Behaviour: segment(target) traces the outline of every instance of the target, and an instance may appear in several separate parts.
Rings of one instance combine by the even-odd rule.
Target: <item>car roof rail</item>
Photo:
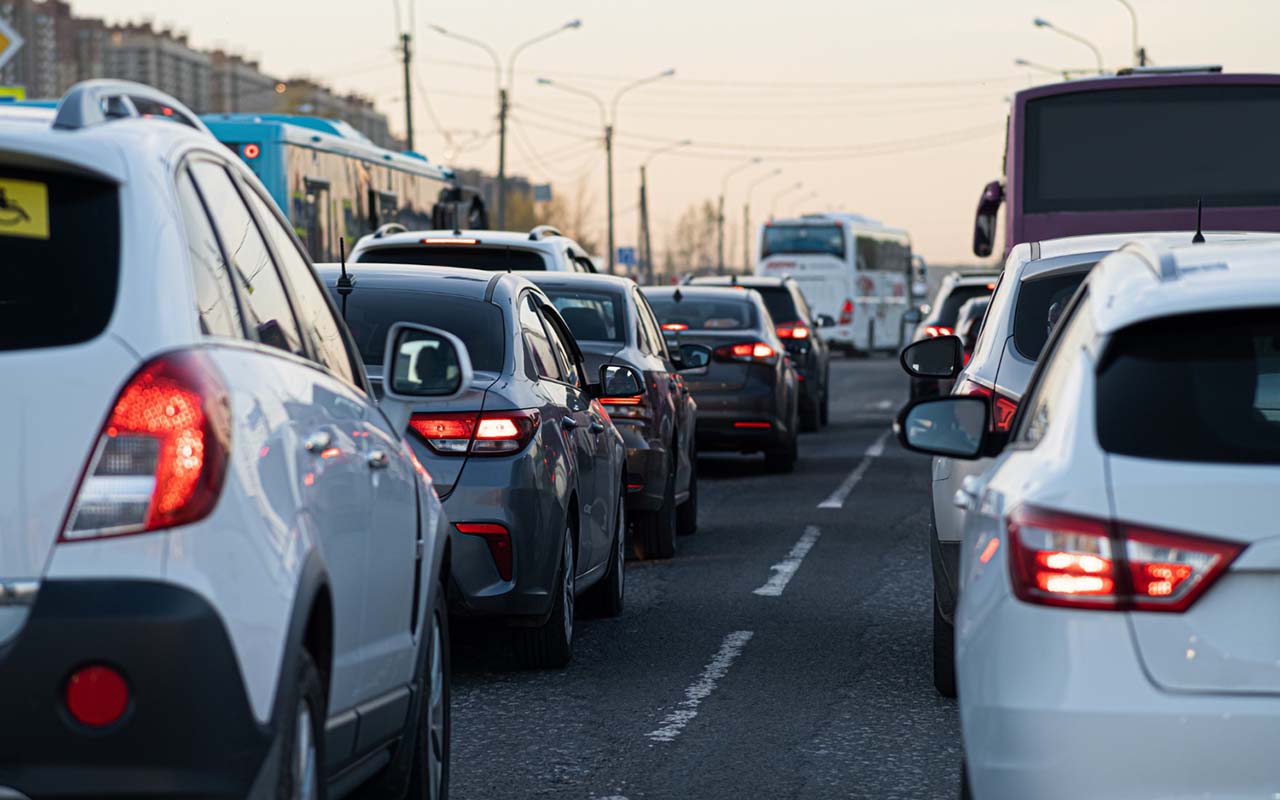
[[[1211,73],[1215,74],[1222,73],[1223,69],[1222,65],[1203,64],[1205,65],[1171,66],[1131,66],[1121,68],[1115,73],[1119,76],[1167,75],[1195,73]]]
[[[555,227],[550,225],[539,225],[530,230],[528,237],[530,241],[537,241],[543,238],[550,237],[563,237],[561,231]]]
[[[382,238],[387,235],[408,232],[407,227],[402,224],[394,222],[390,222],[382,224],[374,233],[372,238]]]
[[[53,127],[62,130],[77,130],[105,123],[116,119],[137,118],[159,118],[178,122],[212,137],[212,133],[192,111],[171,95],[146,85],[130,81],[106,79],[94,79],[80,82],[71,87],[58,104]]]

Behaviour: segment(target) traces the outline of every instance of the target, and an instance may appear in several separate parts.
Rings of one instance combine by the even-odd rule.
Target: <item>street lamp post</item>
[[[558,27],[524,42],[513,49],[507,61],[506,84],[503,85],[503,67],[497,52],[487,44],[479,40],[449,31],[438,25],[429,25],[431,29],[444,36],[466,43],[484,50],[493,61],[495,72],[495,81],[499,104],[498,119],[498,132],[499,144],[496,207],[497,229],[505,229],[507,189],[505,152],[506,148],[507,119],[510,106],[510,96],[514,78],[515,61],[526,48],[565,31],[579,28],[582,24],[581,19],[574,19]]]
[[[692,144],[691,140],[685,139],[659,147],[650,152],[641,163],[639,169],[640,174],[639,213],[640,220],[639,231],[639,244],[642,254],[640,260],[640,272],[646,283],[652,283],[654,275],[647,196],[647,166],[656,157],[672,150]]]
[[[756,188],[761,184],[782,174],[783,170],[779,167],[759,177],[748,186],[745,193],[743,212],[743,250],[744,272],[750,269],[751,254],[750,243],[751,216],[750,212],[751,198]]]
[[[1105,74],[1105,68],[1102,54],[1099,48],[1086,38],[1056,26],[1049,21],[1043,18],[1038,17],[1033,20],[1033,24],[1037,27],[1045,28],[1085,45],[1092,51],[1095,57],[1097,65],[1097,71],[1099,75]]]
[[[1049,74],[1059,75],[1065,80],[1069,80],[1073,71],[1065,68],[1058,68],[1030,61],[1023,58],[1016,58],[1014,61],[1015,66],[1025,67]]]
[[[735,166],[725,173],[722,180],[721,190],[718,201],[717,225],[718,229],[718,261],[717,274],[724,274],[726,266],[725,261],[725,202],[729,179],[741,171],[762,162],[762,157],[755,157]]]
[[[1132,47],[1135,63],[1136,66],[1146,66],[1146,50],[1139,45],[1138,26],[1138,20],[1135,10],[1128,0],[1117,0],[1123,5],[1130,15],[1131,21]]]
[[[771,200],[770,205],[770,215],[771,219],[774,217],[778,201],[783,197],[795,191],[800,190],[804,186],[803,181],[798,181],[775,194]]]
[[[596,103],[600,111],[604,128],[604,140],[606,155],[607,193],[607,224],[608,268],[609,274],[615,274],[616,258],[614,216],[613,141],[618,113],[619,102],[624,94],[642,86],[675,75],[675,69],[668,69],[659,73],[627,83],[615,92],[607,108],[605,103],[600,97],[589,91],[566,85],[544,78],[537,78],[537,84],[557,88],[570,93],[585,97]]]

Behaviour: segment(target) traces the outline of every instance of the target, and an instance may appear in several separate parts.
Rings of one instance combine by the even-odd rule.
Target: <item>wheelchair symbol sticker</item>
[[[50,238],[48,211],[48,187],[43,183],[0,177],[0,236],[10,236],[42,239],[46,240]]]

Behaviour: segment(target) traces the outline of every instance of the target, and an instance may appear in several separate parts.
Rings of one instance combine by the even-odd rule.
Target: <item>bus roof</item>
[[[1013,97],[1015,106],[1043,97],[1094,91],[1194,85],[1280,85],[1280,74],[1254,73],[1225,73],[1218,67],[1200,67],[1151,69],[1146,71],[1131,70],[1115,75],[1107,75],[1062,81],[1030,87],[1016,92]]]
[[[207,114],[200,117],[218,140],[226,143],[265,142],[295,145],[344,155],[376,163],[383,163],[403,170],[446,181],[456,180],[452,169],[429,163],[425,156],[415,153],[401,153],[379,147],[345,122],[316,117],[282,114]]]
[[[808,213],[796,218],[774,219],[764,224],[768,226],[807,225],[827,223],[837,223],[852,229],[873,231],[896,234],[909,237],[909,232],[904,229],[892,227],[872,218],[862,215],[844,212]]]

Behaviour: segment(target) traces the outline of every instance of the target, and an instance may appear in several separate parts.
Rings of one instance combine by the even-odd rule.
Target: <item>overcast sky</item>
[[[534,83],[541,75],[609,97],[627,80],[674,67],[678,76],[628,93],[620,104],[616,166],[619,245],[635,242],[638,164],[654,147],[688,137],[695,145],[654,158],[648,170],[656,249],[665,241],[667,229],[688,205],[719,194],[724,173],[756,154],[766,161],[730,179],[726,213],[735,229],[740,222],[746,184],[778,167],[784,174],[759,184],[752,197],[755,223],[769,215],[837,209],[862,213],[911,230],[917,251],[933,262],[970,260],[973,209],[983,183],[1000,176],[1006,96],[1045,77],[1012,64],[1017,56],[1057,67],[1091,67],[1095,61],[1089,48],[1031,24],[1037,14],[1097,43],[1109,68],[1131,63],[1130,18],[1119,0],[788,0],[469,0],[465,3],[422,0],[416,5],[418,76],[436,119],[423,106],[423,91],[414,95],[417,148],[434,161],[496,169],[494,74],[484,51],[427,30],[428,22],[486,41],[506,60],[513,47],[570,19],[582,18],[582,27],[526,49],[517,61],[508,157],[512,172],[553,183],[562,194],[584,184],[604,219],[604,174],[598,110],[592,101]],[[196,47],[225,47],[259,59],[265,69],[284,77],[305,74],[369,95],[403,129],[396,0],[71,0],[76,13],[119,21],[148,19],[189,33]],[[1273,0],[1131,0],[1139,15],[1141,41],[1157,64],[1221,63],[1230,71],[1278,71],[1280,3]],[[409,23],[408,0],[399,0],[404,25]],[[805,187],[777,197],[800,181]]]

